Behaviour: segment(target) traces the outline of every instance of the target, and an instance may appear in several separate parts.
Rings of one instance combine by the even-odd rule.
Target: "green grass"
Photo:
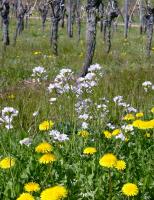
[[[74,38],[69,39],[66,34],[66,30],[60,28],[59,39],[59,56],[55,57],[52,53],[50,46],[50,24],[48,21],[45,33],[41,33],[41,22],[33,19],[30,23],[30,30],[25,30],[17,40],[16,46],[9,46],[6,52],[0,52],[0,110],[7,106],[11,106],[19,110],[19,115],[13,121],[14,128],[8,132],[4,126],[0,126],[0,154],[2,157],[11,156],[16,159],[16,165],[9,170],[4,170],[0,169],[0,199],[5,200],[15,200],[23,191],[24,184],[30,181],[38,182],[41,186],[41,191],[47,187],[62,184],[66,186],[69,192],[68,199],[72,200],[123,200],[128,198],[122,195],[121,190],[124,183],[131,182],[136,183],[139,188],[139,196],[131,198],[134,200],[146,200],[148,196],[150,200],[154,199],[153,186],[153,129],[145,130],[141,130],[135,129],[134,135],[126,134],[128,141],[121,141],[114,138],[108,139],[103,136],[102,131],[106,129],[106,122],[112,122],[118,129],[124,124],[122,117],[126,114],[123,110],[115,106],[112,100],[115,96],[120,95],[124,96],[125,101],[144,113],[144,119],[148,120],[153,119],[153,114],[149,111],[153,106],[153,91],[146,93],[142,87],[142,83],[147,80],[154,81],[154,51],[150,59],[145,57],[145,47],[146,37],[138,34],[139,30],[135,29],[130,29],[128,41],[124,41],[122,26],[113,35],[113,43],[111,52],[108,56],[104,50],[103,37],[98,28],[97,37],[97,43],[95,55],[93,63],[98,63],[103,66],[105,72],[98,85],[90,95],[85,94],[85,97],[92,99],[94,103],[100,104],[99,98],[106,97],[109,101],[109,114],[103,119],[93,104],[89,110],[93,117],[88,130],[91,134],[88,138],[83,138],[77,135],[77,131],[81,129],[81,121],[77,118],[74,107],[77,100],[75,96],[71,94],[65,94],[59,97],[56,103],[52,105],[49,104],[49,99],[55,95],[48,94],[47,88],[62,68],[71,68],[77,77],[81,73],[84,60],[85,50],[86,45],[85,38],[85,25],[82,26],[81,42],[77,41],[76,32]],[[112,198],[109,199],[109,174],[108,169],[102,168],[99,164],[99,160],[101,156],[109,152],[114,153],[118,159],[123,159],[126,163],[126,168],[124,172],[120,172],[115,169],[111,169],[112,185]],[[70,141],[63,143],[53,143],[51,139],[46,133],[39,131],[38,127],[41,122],[48,119],[52,119],[55,123],[54,128],[69,135]],[[35,146],[43,141],[47,141],[54,146],[54,153],[57,157],[57,161],[51,165],[40,165],[38,161],[40,155],[35,152]],[[44,66],[48,73],[48,80],[39,85],[32,83],[31,79],[32,69],[37,66]],[[88,146],[93,146],[97,148],[97,154],[90,156],[83,156],[83,149]],[[30,148],[19,145],[19,141],[26,137],[30,137],[34,140]],[[15,23],[11,21],[10,31],[12,40],[15,27]],[[35,110],[39,110],[39,114],[35,119],[32,114]],[[36,200],[39,200],[40,193],[34,194]],[[34,55],[34,51],[41,51],[40,55]],[[145,137],[145,133],[150,133],[150,138]],[[14,98],[9,97],[14,94]]]
[[[32,112],[40,106],[42,110],[42,116],[46,117],[50,112],[50,106],[48,103],[46,88],[63,67],[69,67],[75,72],[77,76],[81,73],[84,60],[86,42],[85,41],[85,27],[82,28],[81,40],[79,44],[76,38],[69,39],[66,34],[66,30],[60,29],[59,38],[59,56],[55,57],[52,53],[50,46],[50,24],[48,21],[45,33],[42,34],[40,21],[32,20],[30,24],[30,30],[25,30],[22,35],[18,39],[15,48],[11,45],[3,56],[1,51],[0,62],[0,70],[1,106],[14,105],[16,108],[21,107],[26,110],[28,115],[26,123],[30,123],[28,119],[29,117],[29,112]],[[140,109],[147,107],[147,108],[151,107],[152,102],[151,98],[148,99],[148,103],[145,104],[144,99],[143,91],[141,87],[142,82],[147,80],[152,81],[154,76],[154,55],[147,59],[145,55],[145,36],[140,36],[137,29],[132,29],[130,30],[128,42],[123,40],[123,30],[121,29],[114,33],[113,42],[111,53],[107,55],[104,50],[104,46],[102,36],[98,28],[96,52],[93,63],[98,63],[103,66],[106,71],[105,75],[101,81],[101,85],[99,91],[95,95],[97,99],[98,94],[100,97],[105,96],[111,99],[114,96],[123,95],[128,102],[131,102]],[[32,73],[32,69],[37,66],[44,66],[49,74],[48,80],[45,86],[36,87],[32,84],[26,84],[25,82],[30,79]],[[13,36],[15,27],[14,22],[11,21],[11,40]],[[15,100],[10,100],[6,97],[11,94],[15,94]],[[41,51],[41,55],[34,55],[34,51]],[[59,111],[57,111],[54,118],[59,118]],[[64,108],[64,113],[69,108]],[[44,55],[50,56],[44,59]],[[139,96],[141,100],[138,102]]]

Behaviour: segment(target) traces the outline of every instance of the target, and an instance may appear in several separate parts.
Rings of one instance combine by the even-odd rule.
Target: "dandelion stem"
[[[51,169],[48,165],[48,172],[44,179],[42,183],[42,185],[46,182],[49,177],[51,172]]]
[[[112,198],[112,181],[111,172],[109,168],[109,200],[113,199]]]

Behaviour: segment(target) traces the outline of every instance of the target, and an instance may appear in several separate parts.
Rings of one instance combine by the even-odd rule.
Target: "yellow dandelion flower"
[[[149,129],[153,129],[154,127],[154,118],[153,120],[147,121],[139,120],[135,120],[132,125],[137,128],[140,129],[145,129],[143,130]]]
[[[31,194],[27,193],[23,193],[16,199],[19,200],[35,200],[33,196]]]
[[[32,54],[37,55],[41,54],[41,51],[36,51]]]
[[[125,161],[122,160],[118,160],[116,163],[115,168],[120,171],[125,169],[126,168],[126,164]]]
[[[135,196],[139,193],[139,189],[138,189],[137,185],[136,185],[132,183],[127,183],[123,185],[122,189],[122,193],[125,195],[129,197],[130,196]]]
[[[40,198],[41,196],[41,200],[58,200],[63,199],[67,197],[68,193],[67,189],[63,186],[62,186],[58,185],[60,186],[56,186],[49,188],[48,188],[43,191],[42,192]]]
[[[84,149],[83,153],[86,154],[93,154],[97,152],[97,151],[95,147],[88,147]]]
[[[35,148],[35,151],[38,153],[47,153],[52,151],[53,149],[52,145],[46,142],[44,142],[40,144]]]
[[[50,120],[51,121],[43,121],[39,126],[39,130],[41,131],[45,131],[51,129],[52,129],[53,125],[54,127],[54,122]]]
[[[123,117],[123,120],[129,121],[130,120],[134,120],[135,118],[133,114],[127,114],[127,115]]]
[[[136,113],[136,117],[139,118],[143,117],[144,115],[144,113],[142,112],[138,113]]]
[[[152,113],[154,113],[154,106],[151,110]]]
[[[39,159],[39,163],[44,164],[48,164],[53,162],[56,161],[56,156],[54,154],[48,153],[49,154],[45,154]]]
[[[26,183],[24,186],[24,190],[28,192],[36,192],[40,190],[40,187],[38,183],[33,182],[28,182],[30,183]]]
[[[108,131],[104,131],[103,133],[106,138],[110,139],[112,136],[112,134]]]
[[[150,133],[146,133],[145,136],[145,137],[150,138],[151,137]]]
[[[109,153],[105,154],[99,161],[99,164],[104,167],[111,168],[113,168],[116,164],[117,160],[116,156],[111,153]]]
[[[130,139],[126,137],[125,140],[125,142],[128,142],[129,140]]]
[[[78,135],[82,137],[88,137],[90,133],[86,130],[82,130],[78,132]]]
[[[15,95],[11,94],[12,95],[8,95],[8,99],[15,99]]]
[[[7,157],[3,159],[0,161],[0,168],[4,169],[8,169],[14,166],[15,164],[15,159],[10,157]]]
[[[121,132],[121,130],[119,129],[115,129],[112,133],[113,136],[116,136],[120,134]]]

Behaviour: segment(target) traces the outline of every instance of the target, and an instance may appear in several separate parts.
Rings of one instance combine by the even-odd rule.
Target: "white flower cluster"
[[[84,113],[84,114],[88,112],[89,107],[93,104],[92,100],[89,98],[85,99],[81,100],[83,99],[78,100],[76,104],[75,105],[75,109],[79,116],[80,115],[82,114],[80,113]]]
[[[99,103],[95,103],[96,111],[98,114],[98,110],[101,114],[100,113],[101,118],[103,118],[109,113],[108,106],[109,100],[108,100],[104,97],[105,98],[100,98],[99,101],[102,101],[98,104]]]
[[[115,125],[113,125],[110,121],[108,124],[107,122],[107,127],[112,130],[114,130],[116,128]]]
[[[84,96],[84,94],[88,94],[88,95],[92,93],[94,87],[98,85],[100,78],[101,76],[102,78],[103,72],[102,67],[98,64],[94,64],[89,67],[87,75],[84,77],[79,77],[76,82],[76,87],[74,87],[74,91],[77,98],[77,104],[76,102],[75,107],[78,117],[78,118],[81,122],[81,125],[82,129],[87,129],[89,125],[89,121],[93,119],[93,116],[90,110],[91,108],[95,106],[97,111],[101,109],[107,110],[106,109],[106,105],[94,103],[89,97],[85,99]]]
[[[134,129],[132,125],[131,124],[128,124],[124,125],[121,127],[124,131],[126,133],[131,132],[133,134]]]
[[[87,129],[88,127],[88,121],[92,119],[92,117],[88,109],[92,106],[96,106],[97,111],[101,109],[105,112],[109,112],[107,110],[107,106],[104,104],[98,105],[93,103],[89,97],[85,99],[84,94],[88,94],[92,93],[93,88],[98,85],[100,77],[103,75],[103,71],[101,66],[98,64],[94,64],[96,65],[92,65],[89,67],[88,74],[84,77],[80,77],[75,80],[74,75],[74,74],[71,69],[65,68],[60,70],[60,72],[55,78],[53,82],[49,85],[48,89],[49,93],[51,93],[55,95],[62,95],[62,94],[71,92],[75,95],[77,99],[77,103],[75,104],[75,108],[79,120],[82,121],[82,125],[81,125],[83,129]],[[53,97],[49,100],[52,105],[57,99],[57,96],[51,96]]]
[[[77,84],[76,89],[75,91],[77,96],[81,95],[85,92],[88,93],[92,93],[92,88],[96,86],[97,86],[99,79],[99,77],[103,75],[101,66],[98,64],[94,64],[96,65],[91,65],[86,76],[84,77],[79,77],[77,80]]]
[[[19,112],[15,109],[12,107],[5,107],[1,112],[2,116],[1,114],[0,123],[0,124],[4,124],[7,129],[12,129],[13,127],[12,123],[13,119],[13,118],[17,116]]]
[[[127,103],[123,101],[123,96],[117,96],[113,98],[114,103],[119,106],[125,108],[125,111],[129,113],[132,112],[136,113],[137,111],[137,109],[133,107],[129,104],[127,104]]]
[[[153,86],[152,82],[148,81],[146,81],[142,83],[143,89],[144,87],[145,92],[148,92],[150,90],[154,90],[154,84]]]
[[[117,139],[122,139],[120,140],[125,141],[126,138],[122,132],[115,137]]]
[[[54,141],[63,142],[70,140],[69,139],[68,135],[60,133],[60,132],[56,130],[53,130],[49,132],[49,134],[52,138]]]
[[[31,76],[32,76],[35,81],[39,82],[44,80],[48,80],[47,79],[48,76],[46,71],[44,67],[40,66],[36,67],[33,69],[33,72]]]
[[[114,138],[118,139],[122,139],[120,140],[125,141],[126,139],[125,135],[122,133],[122,132],[127,133],[131,133],[129,134],[134,135],[134,127],[130,124],[125,124],[121,126],[121,130],[123,131]]]
[[[83,129],[87,129],[88,127],[88,123],[87,121],[93,118],[92,117],[89,113],[90,113],[90,109],[93,104],[92,100],[89,98],[87,99],[82,99],[78,100],[76,104],[75,105],[75,109],[77,113],[78,117],[82,122],[82,127]]]
[[[50,84],[48,88],[48,90],[51,94],[54,90],[57,94],[63,94],[68,92],[73,91],[72,80],[73,82],[74,76],[73,78],[73,73],[71,69],[64,69],[60,70],[60,72],[56,77],[53,83]],[[52,99],[50,100],[53,102],[52,100],[54,100]],[[54,99],[55,100],[55,97]]]

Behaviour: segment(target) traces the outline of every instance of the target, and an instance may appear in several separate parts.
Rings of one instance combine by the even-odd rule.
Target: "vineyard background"
[[[120,15],[115,18],[107,29],[111,44],[111,48],[107,53],[108,40],[104,39],[104,32],[101,32],[101,24],[99,16],[97,24],[96,45],[94,56],[90,57],[91,63],[86,66],[96,69],[85,73],[84,68],[87,57],[87,19],[88,13],[85,9],[88,1],[80,1],[84,6],[81,13],[81,33],[79,38],[78,20],[73,25],[74,32],[73,37],[69,37],[67,26],[68,15],[65,16],[65,25],[62,29],[60,20],[58,34],[57,53],[51,45],[51,40],[53,24],[50,6],[43,32],[41,13],[39,11],[39,1],[22,1],[23,5],[32,3],[32,14],[28,15],[28,27],[25,26],[19,35],[15,34],[18,27],[17,21],[20,21],[14,10],[10,9],[9,20],[9,31],[10,45],[5,44],[6,28],[3,18],[0,30],[0,75],[0,191],[0,200],[28,200],[20,197],[25,192],[24,185],[29,182],[39,183],[41,190],[30,194],[36,200],[51,200],[41,197],[42,192],[47,188],[59,185],[65,187],[68,191],[66,199],[71,200],[143,200],[154,200],[153,156],[154,120],[154,81],[154,41],[152,37],[153,31],[153,23],[149,25],[145,24],[141,35],[139,10],[134,10],[133,20],[128,29],[128,38],[125,33],[125,23]],[[41,164],[39,160],[42,154],[36,151],[36,147],[45,141],[54,148],[52,153],[56,157],[56,161],[48,164]],[[122,171],[114,168],[108,168],[100,166],[100,159],[108,153],[113,153],[119,160],[123,160],[127,164]],[[122,191],[123,185],[130,182],[136,184],[138,191],[131,196],[124,195]],[[14,159],[15,163],[13,167],[8,163],[9,169],[3,169],[2,161],[5,157]],[[94,147],[97,151],[92,155],[83,153],[86,147]],[[148,127],[136,127],[131,124],[138,120],[150,126]],[[118,8],[122,10],[126,1],[118,0]],[[130,0],[129,12],[134,8],[135,0]],[[51,135],[52,131],[60,134],[57,141]],[[46,73],[45,74],[38,72],[39,76],[35,76],[37,66]],[[43,121],[48,125],[43,131],[40,127]],[[118,130],[121,136],[116,137],[111,133]],[[109,1],[105,0],[105,12]],[[154,1],[152,0],[150,9],[154,7]],[[53,84],[59,85],[52,91]],[[11,119],[11,124],[6,123],[7,119]],[[60,80],[64,85],[59,88]],[[63,133],[65,137],[64,141],[59,140],[63,137]],[[112,12],[108,11],[107,16],[109,17]],[[150,18],[154,17],[150,12]],[[105,14],[103,21],[107,19]],[[104,134],[106,130],[109,136]],[[51,128],[49,123],[52,119]],[[118,9],[115,5],[114,11]],[[14,1],[9,1],[10,5]],[[118,18],[118,22],[113,24]],[[14,112],[14,117],[10,115]]]

